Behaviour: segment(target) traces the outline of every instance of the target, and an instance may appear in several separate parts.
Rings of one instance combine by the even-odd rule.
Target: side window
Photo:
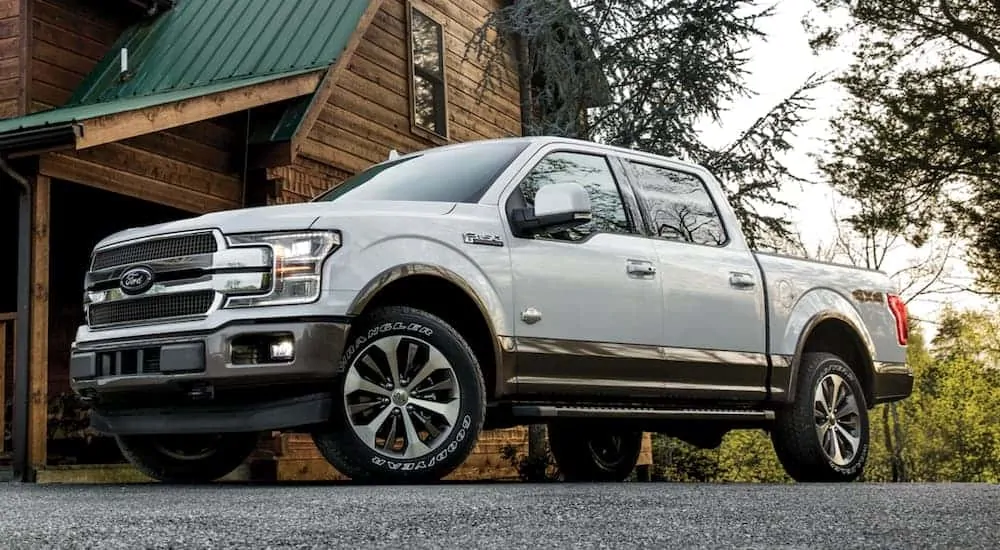
[[[588,223],[570,230],[543,236],[555,239],[577,241],[584,239],[592,234],[602,232],[608,233],[633,234],[635,230],[627,215],[619,189],[606,159],[602,156],[564,152],[557,152],[548,155],[537,164],[519,185],[519,190],[527,206],[533,206],[536,193],[543,186],[555,183],[573,182],[582,185],[589,193],[592,211],[592,220]]]
[[[410,4],[409,9],[410,65],[412,123],[415,127],[432,133],[443,138],[448,138],[447,124],[444,35],[442,26],[429,16]]]
[[[703,182],[695,175],[676,170],[633,162],[629,162],[639,197],[645,204],[650,217],[652,234],[664,239],[681,241],[705,245],[719,246],[726,242],[727,237],[718,212]]]

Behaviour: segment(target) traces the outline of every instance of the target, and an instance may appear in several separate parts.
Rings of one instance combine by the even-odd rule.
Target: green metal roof
[[[78,87],[65,106],[0,122],[0,133],[21,129],[70,122],[158,105],[292,76],[328,67],[344,50],[369,4],[367,0],[178,0],[174,8],[150,20],[145,20],[127,29],[112,48]],[[304,112],[297,104],[275,122],[281,126],[272,130],[275,137],[285,136],[296,129]],[[127,74],[121,75],[122,49],[127,49]]]

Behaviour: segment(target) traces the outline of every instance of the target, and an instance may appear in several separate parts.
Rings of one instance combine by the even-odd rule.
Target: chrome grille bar
[[[123,244],[97,250],[94,255],[91,270],[101,270],[116,266],[129,265],[167,258],[215,253],[218,249],[218,243],[212,232],[198,232],[138,241]]]

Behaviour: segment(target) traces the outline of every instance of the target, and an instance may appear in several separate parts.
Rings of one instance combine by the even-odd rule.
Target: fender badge
[[[463,234],[463,243],[469,244],[495,246],[501,247],[504,246],[501,236],[493,234],[483,234],[468,232]]]

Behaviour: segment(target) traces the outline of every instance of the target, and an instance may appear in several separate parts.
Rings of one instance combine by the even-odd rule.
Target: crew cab
[[[571,480],[612,481],[626,479],[636,464],[643,431],[665,433],[703,447],[714,447],[732,429],[767,429],[785,470],[798,481],[849,481],[861,475],[869,452],[869,410],[877,404],[904,399],[912,392],[913,373],[906,363],[907,312],[885,273],[752,251],[718,181],[702,167],[642,152],[552,136],[476,141],[424,150],[379,163],[306,203],[226,211],[113,234],[96,245],[85,283],[86,324],[77,331],[71,359],[71,384],[92,406],[92,427],[115,436],[125,456],[146,474],[163,481],[194,482],[216,480],[244,462],[265,430],[306,431],[334,468],[356,480],[391,483],[440,480],[464,461],[484,429],[543,423],[561,473]]]

